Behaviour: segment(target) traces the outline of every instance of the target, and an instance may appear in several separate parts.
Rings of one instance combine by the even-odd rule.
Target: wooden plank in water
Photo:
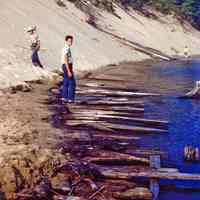
[[[84,111],[79,111],[77,112],[76,112],[66,116],[66,119],[83,120],[96,120],[105,121],[106,123],[106,119],[115,120],[121,120],[120,124],[124,124],[124,121],[129,121],[134,123],[138,123],[142,125],[153,125],[154,127],[158,126],[166,129],[167,128],[168,122],[166,121],[157,120],[153,120],[141,118],[135,118],[131,116],[113,115],[113,113],[111,112],[106,112],[108,111],[102,112],[103,111],[98,112],[98,111],[93,112],[89,111],[88,112]]]
[[[129,136],[118,135],[114,134],[116,135],[112,134],[108,134],[98,133],[94,133],[93,136],[94,138],[101,139],[103,138],[117,140],[123,140],[128,141],[139,140],[140,138],[141,137]]]
[[[87,161],[97,164],[101,164],[106,165],[106,164],[110,165],[114,164],[113,165],[119,164],[122,165],[120,164],[127,165],[134,164],[134,165],[138,163],[143,164],[149,164],[149,161],[147,159],[143,158],[141,158],[133,156],[125,156],[117,155],[117,157],[98,157],[90,158],[92,157],[86,158]]]
[[[119,96],[128,97],[126,96],[131,97],[141,97],[156,96],[160,96],[160,94],[150,93],[135,92],[125,91],[117,91],[105,89],[89,89],[85,90],[77,90],[77,94],[82,95],[89,95],[93,94],[94,95],[98,94],[98,95],[100,94],[106,96],[104,95],[109,96]]]
[[[130,131],[136,134],[151,134],[160,133],[164,133],[168,132],[166,130],[154,128],[142,127],[118,124],[115,124],[96,120],[70,120],[72,119],[66,121],[67,126],[68,125],[74,126],[83,125],[89,125],[94,127],[95,128],[99,129],[99,128],[103,130],[117,131],[121,130],[126,131]]]
[[[132,88],[127,88],[126,86],[122,85],[116,87],[105,84],[103,84],[96,82],[88,82],[80,84],[79,83],[79,88],[83,89],[88,88],[93,88],[110,90],[115,91],[121,91],[119,90],[124,91],[132,92],[136,92],[139,90]]]
[[[126,152],[132,155],[138,155],[142,156],[149,157],[153,155],[159,155],[163,157],[163,156],[166,157],[167,157],[167,153],[162,151],[150,150],[152,149],[147,150],[137,149],[132,149],[134,150],[130,149],[132,150],[127,150]]]
[[[200,181],[200,174],[194,174],[175,172],[170,172],[170,169],[169,172],[161,172],[157,171],[149,170],[142,172],[135,172],[127,173],[118,171],[110,170],[104,170],[103,172],[102,170],[102,175],[103,175],[108,178],[130,180],[137,177],[139,178],[158,179],[174,180],[191,181]]]
[[[95,106],[90,105],[90,110],[98,110],[118,112],[131,113],[131,114],[136,113],[144,113],[144,108],[132,107],[133,106],[128,107],[130,106],[106,106],[100,105],[102,106],[94,105]],[[75,104],[73,105],[69,105],[69,109],[73,112],[74,108],[76,110],[78,109],[79,110],[83,109],[81,110],[88,110],[88,106],[86,105],[79,105]]]
[[[105,125],[105,127],[116,130],[131,131],[134,133],[141,134],[139,133],[148,134],[162,133],[166,133],[168,131],[166,130],[154,128],[143,127],[135,126],[120,124],[116,124],[105,122],[101,122],[101,125]]]
[[[115,133],[115,130],[114,130],[110,128],[106,127],[100,123],[100,122],[99,120],[97,124],[97,121],[93,120],[67,120],[66,125],[71,126],[78,126],[87,125],[94,128],[95,129],[102,131],[106,131]]]
[[[98,100],[94,101],[80,101],[76,103],[82,105],[86,105],[90,106],[91,105],[100,106],[104,105],[104,106],[108,105],[106,106],[124,106],[131,105],[135,107],[141,107],[139,108],[143,107],[142,108],[144,107],[144,102],[142,101],[132,101],[132,100],[125,102],[111,101],[101,100]]]
[[[93,115],[98,116],[102,115],[115,116],[113,117],[120,116],[128,117],[132,116],[132,113],[120,112],[109,110],[92,109],[92,110],[77,108],[72,108],[74,109],[70,109],[70,110],[72,114],[73,115],[77,115],[82,116],[80,115],[91,116],[91,115],[95,116]]]

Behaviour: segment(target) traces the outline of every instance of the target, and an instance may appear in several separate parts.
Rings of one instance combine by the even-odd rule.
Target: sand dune
[[[44,47],[48,51],[41,51],[41,59],[45,65],[48,71],[60,68],[60,52],[63,45],[63,37],[67,34],[71,34],[75,36],[75,41],[74,50],[76,63],[75,67],[77,72],[92,70],[105,65],[127,61],[137,61],[149,58],[149,56],[140,52],[134,50],[124,45],[120,41],[108,34],[98,30],[86,23],[86,15],[71,3],[66,0],[66,8],[59,7],[54,0],[10,0],[8,1],[1,1],[0,8],[0,88],[3,88],[18,84],[22,82],[37,79],[42,76],[51,76],[50,72],[35,69],[31,64],[30,59],[30,51],[26,49],[29,45],[28,38],[25,32],[26,27],[30,25],[37,25],[38,27],[43,49]],[[177,53],[181,54],[186,43],[189,47],[191,54],[198,54],[200,42],[200,33],[187,25],[187,30],[182,27],[179,22],[168,16],[163,16],[156,12],[160,20],[155,20],[147,18],[132,10],[128,12],[116,5],[115,6],[116,13],[119,17],[108,13],[99,9],[98,22],[98,26],[108,32],[132,41],[140,45],[149,47],[161,51],[166,54],[171,55]]]

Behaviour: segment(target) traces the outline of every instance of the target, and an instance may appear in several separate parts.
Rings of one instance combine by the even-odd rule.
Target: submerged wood
[[[194,88],[189,92],[185,94],[182,98],[194,98],[199,99],[200,97],[200,81],[196,81]]]
[[[163,157],[166,157],[167,155],[167,153],[161,151],[149,150],[133,149],[135,150],[127,150],[126,153],[128,153],[132,155],[136,155],[148,157],[152,155],[159,155]]]
[[[169,172],[161,172],[154,170],[156,171],[151,170],[147,170],[143,172],[130,172],[132,173],[121,172],[113,170],[104,170],[100,173],[107,178],[115,179],[119,179],[130,180],[137,177],[144,178],[155,179],[159,179],[176,180],[188,180],[199,181],[200,179],[200,174],[194,174],[175,172],[171,172],[169,169]]]

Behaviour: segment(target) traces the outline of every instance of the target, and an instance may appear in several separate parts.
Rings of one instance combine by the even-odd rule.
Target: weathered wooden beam
[[[149,165],[149,160],[145,158],[134,156],[127,154],[110,151],[105,151],[101,150],[101,151],[96,152],[90,155],[89,156],[91,157],[86,157],[85,159],[90,162],[98,164],[104,164],[102,165],[109,164],[123,164],[125,165],[133,163],[134,164],[138,163],[141,164]]]
[[[149,157],[153,155],[159,155],[163,157],[166,157],[167,155],[167,153],[160,151],[151,150],[150,148],[149,150],[135,149],[131,150],[133,149],[129,150],[127,150],[126,153],[128,153],[132,155],[136,155],[140,156]]]
[[[138,187],[136,187],[125,191],[119,192],[115,192],[113,195],[115,198],[123,200],[151,200],[152,198],[152,194],[149,190],[148,188]]]
[[[79,88],[82,89],[90,88],[97,89],[95,88],[100,89],[104,89],[114,91],[121,91],[132,92],[136,92],[139,90],[132,88],[127,88],[126,86],[122,85],[116,87],[115,85],[115,87],[107,84],[102,84],[97,82],[93,82],[89,81],[90,82],[84,82],[86,83],[79,84]]]
[[[116,140],[129,141],[139,140],[141,139],[140,137],[126,136],[121,135],[117,134],[118,135],[110,134],[96,133],[94,133],[93,136],[95,138],[100,139],[104,138]]]
[[[185,180],[196,181],[200,181],[200,174],[194,174],[175,172],[170,172],[170,169],[169,172],[162,172],[150,170],[149,171],[147,170],[143,172],[134,172],[128,173],[111,170],[103,170],[102,173],[105,177],[113,179],[119,179],[130,180],[137,177],[152,179],[158,179],[175,180],[180,180],[184,181]],[[162,168],[161,169],[162,171]]]
[[[89,109],[87,105],[80,105],[74,104],[76,105],[68,105],[69,108],[72,113],[75,110],[84,110],[88,111],[89,110],[89,111],[98,110],[109,111],[121,113],[128,113],[132,115],[135,114],[140,113],[138,114],[142,113],[143,115],[144,111],[144,108],[132,107],[133,106],[128,107],[130,106],[123,106],[123,104],[120,108],[120,106],[113,106],[93,105],[95,106],[90,105]]]
[[[105,130],[113,131],[115,130],[131,131],[136,134],[150,134],[161,133],[165,133],[168,131],[166,130],[155,128],[151,128],[145,127],[133,126],[121,124],[115,124],[102,121],[96,120],[88,120],[90,119],[80,120],[71,119],[66,121],[66,124],[72,126],[85,125],[89,125],[94,127],[95,128]]]
[[[130,113],[120,112],[108,110],[109,111],[103,110],[96,110],[98,109],[94,110],[83,109],[79,108],[81,109],[71,109],[70,112],[71,110],[71,115],[76,116],[74,115],[85,116],[83,115],[88,116],[92,116],[96,115],[94,116],[98,117],[102,115],[106,115],[111,117],[112,116],[116,117],[117,116],[122,116],[127,117],[125,116],[129,117],[133,115]]]
[[[78,111],[80,112],[73,113],[69,115],[66,116],[65,119],[70,120],[88,120],[105,121],[105,123],[107,119],[114,120],[121,120],[120,124],[122,124],[125,122],[123,121],[128,121],[139,124],[149,126],[159,127],[159,128],[161,127],[166,129],[168,127],[168,123],[166,121],[154,120],[139,118],[135,118],[127,116],[114,115],[108,114],[109,115],[103,114],[107,112],[103,112],[101,115],[101,112],[84,112]]]
[[[99,106],[105,105],[104,106],[108,105],[106,106],[128,106],[128,105],[130,106],[131,105],[135,107],[144,108],[144,102],[142,101],[135,101],[131,100],[126,102],[110,101],[102,100],[95,100],[97,101],[92,100],[90,101],[77,101],[77,104],[84,105],[88,105],[88,106],[92,105]]]
[[[100,122],[99,120],[97,124],[97,121],[93,120],[67,120],[66,125],[70,126],[74,126],[89,125],[90,127],[94,127],[93,128],[98,130],[111,132],[115,133],[116,132],[112,129],[105,126],[100,123]]]
[[[152,93],[146,93],[138,92],[122,91],[117,91],[105,89],[88,89],[86,90],[77,90],[77,94],[82,95],[92,95],[90,94],[94,95],[98,94],[99,95],[114,96],[133,97],[141,97],[156,96],[160,96],[160,94]]]
[[[116,124],[105,122],[101,122],[101,125],[105,125],[105,127],[116,130],[132,131],[134,133],[150,133],[148,134],[155,133],[165,133],[168,131],[166,130],[156,128],[152,128],[144,127],[135,126],[120,124]]]

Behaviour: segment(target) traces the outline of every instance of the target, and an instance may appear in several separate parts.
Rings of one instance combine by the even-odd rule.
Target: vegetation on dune
[[[148,16],[153,16],[148,11],[147,6],[155,9],[165,14],[175,15],[174,16],[181,20],[182,19],[186,20],[192,24],[194,26],[199,29],[200,29],[200,1],[198,0],[69,0],[67,1],[73,2],[76,6],[82,10],[87,13],[91,10],[89,6],[93,5],[92,6],[104,9],[114,14],[115,13],[115,9],[114,3],[119,3],[126,8],[131,7],[132,7],[137,10]],[[59,6],[65,7],[65,0],[55,0]],[[92,13],[89,14],[93,15]]]
[[[189,21],[195,27],[200,29],[200,1],[198,0],[121,0],[121,3],[125,6],[131,6],[141,11],[147,6],[151,6],[165,14],[170,14],[181,17],[181,18]]]

